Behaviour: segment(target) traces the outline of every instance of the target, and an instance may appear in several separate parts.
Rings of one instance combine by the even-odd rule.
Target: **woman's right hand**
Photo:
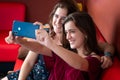
[[[9,44],[15,43],[20,44],[22,43],[27,39],[22,37],[17,36],[13,36],[12,31],[9,31],[9,35],[5,38],[5,42]]]
[[[9,35],[5,38],[5,42],[9,44],[15,43],[14,42],[14,36],[12,35],[12,31],[9,31]]]

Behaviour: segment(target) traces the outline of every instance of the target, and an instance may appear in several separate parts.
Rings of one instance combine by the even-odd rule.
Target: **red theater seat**
[[[100,80],[120,80],[120,76],[119,78],[120,72],[120,62],[116,56],[113,61],[113,64],[110,68],[106,69],[102,75],[102,79]]]
[[[15,63],[13,71],[21,70],[20,69],[23,63],[23,60],[17,58]]]
[[[9,32],[12,28],[12,26],[13,20],[17,20],[24,21],[25,17],[25,5],[21,3],[9,2],[0,2],[0,62],[15,62],[17,57],[19,46],[20,45],[14,44],[7,44],[4,39],[5,39],[6,35],[7,37]]]
[[[113,41],[115,48],[115,57],[113,59],[113,65],[109,68],[104,71],[102,75],[101,80],[120,80],[120,75],[119,77],[120,73],[120,46],[119,48],[120,44],[120,38],[118,34],[120,34],[120,26],[119,28],[120,24],[119,26],[114,26],[115,30],[113,33],[114,34],[115,34],[113,38],[114,38],[114,43]],[[108,29],[108,33],[109,31],[111,29]]]

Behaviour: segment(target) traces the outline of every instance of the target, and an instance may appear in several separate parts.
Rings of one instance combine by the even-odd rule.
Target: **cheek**
[[[52,22],[52,26],[55,22],[55,21],[53,18]]]
[[[56,18],[54,16],[52,22],[54,24],[56,20]]]
[[[76,43],[79,48],[81,46],[84,45],[84,37],[77,37],[76,39]]]

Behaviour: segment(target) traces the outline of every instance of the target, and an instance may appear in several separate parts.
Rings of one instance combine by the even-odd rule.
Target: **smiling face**
[[[83,47],[84,47],[84,39],[85,39],[84,35],[76,26],[73,21],[68,21],[65,25],[66,39],[69,41],[70,45],[71,48],[73,49],[77,48],[76,49]]]
[[[57,8],[56,11],[53,16],[53,21],[52,22],[53,28],[56,34],[57,33],[61,33],[62,29],[62,23],[67,15],[67,9],[65,8]]]

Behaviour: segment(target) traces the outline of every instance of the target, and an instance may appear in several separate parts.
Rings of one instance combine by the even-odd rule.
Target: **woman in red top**
[[[48,35],[46,31],[42,29],[38,30],[36,30],[36,37],[38,42],[43,45],[50,49],[52,52],[47,53],[51,58],[53,60],[49,61],[46,61],[46,65],[47,63],[51,63],[52,65],[50,75],[48,80],[98,80],[98,77],[100,73],[101,68],[100,65],[101,65],[100,60],[100,56],[97,55],[101,53],[101,52],[98,46],[96,38],[96,33],[93,21],[91,17],[86,13],[82,12],[77,12],[70,15],[66,18],[64,23],[63,26],[64,26],[63,31],[63,47],[57,45],[52,38]],[[66,40],[65,37],[65,33],[66,35]],[[67,50],[68,48],[70,50]],[[65,48],[63,48],[64,46]],[[67,49],[65,49],[66,47]]]

